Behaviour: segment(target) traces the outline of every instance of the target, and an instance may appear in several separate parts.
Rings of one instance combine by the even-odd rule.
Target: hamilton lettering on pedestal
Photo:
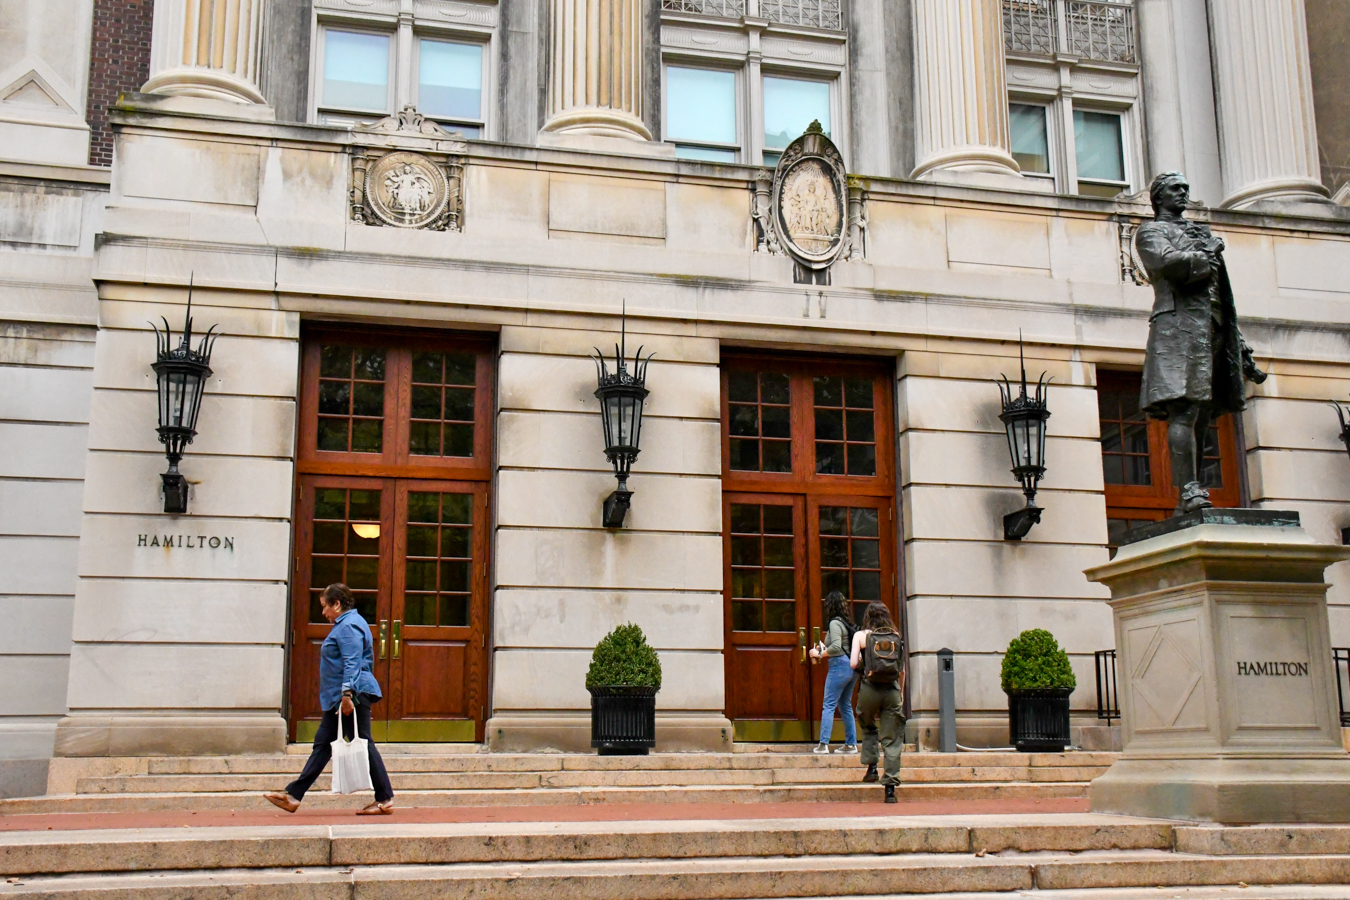
[[[1279,662],[1271,661],[1255,663],[1238,661],[1237,666],[1238,676],[1282,676],[1305,677],[1309,676],[1309,664],[1305,662]]]
[[[176,549],[220,549],[234,551],[234,537],[203,535],[137,534],[137,547]]]

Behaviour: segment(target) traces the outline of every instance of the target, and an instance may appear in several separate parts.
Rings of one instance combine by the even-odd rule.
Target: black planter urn
[[[645,687],[614,686],[590,688],[591,700],[591,745],[601,755],[646,755],[655,745],[655,700],[657,689]]]
[[[1008,694],[1010,738],[1013,745],[1019,752],[1063,752],[1070,743],[1070,688],[1020,691]]]

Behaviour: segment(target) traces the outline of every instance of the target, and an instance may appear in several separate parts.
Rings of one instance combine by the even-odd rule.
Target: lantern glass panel
[[[607,408],[605,419],[607,448],[613,448],[621,446],[624,442],[622,400],[620,396],[608,396],[604,402]]]
[[[169,420],[164,424],[176,427],[182,427],[186,402],[186,376],[184,372],[169,372]]]

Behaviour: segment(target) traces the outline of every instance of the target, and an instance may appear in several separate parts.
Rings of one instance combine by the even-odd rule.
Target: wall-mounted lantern
[[[178,470],[185,446],[193,441],[205,383],[212,373],[209,363],[215,339],[214,326],[203,336],[196,350],[192,350],[191,285],[190,281],[184,331],[177,347],[172,346],[173,333],[167,319],[163,319],[165,329],[163,333],[151,322],[157,338],[157,358],[152,367],[156,374],[158,391],[158,436],[165,449],[170,469],[161,475],[165,513],[181,514],[187,513],[188,487],[186,479]]]
[[[1004,517],[1004,536],[1006,540],[1021,540],[1041,519],[1042,509],[1034,503],[1039,481],[1045,472],[1046,421],[1050,415],[1047,405],[1047,392],[1049,381],[1043,372],[1033,395],[1029,395],[1023,353],[1019,334],[1019,356],[1021,360],[1021,375],[1020,394],[1015,397],[1005,375],[999,386],[1002,402],[1001,420],[1004,424],[1012,465],[1012,472],[1021,484],[1028,506]]]
[[[633,357],[631,374],[624,358],[626,351],[626,313],[621,322],[621,343],[615,347],[615,371],[610,373],[598,348],[595,356],[599,386],[593,394],[600,400],[606,457],[613,467],[618,483],[617,488],[603,503],[603,525],[607,528],[622,528],[631,504],[632,492],[627,489],[627,479],[632,465],[640,451],[640,437],[644,403],[649,391],[644,387],[647,365],[654,353],[643,359],[641,346]]]

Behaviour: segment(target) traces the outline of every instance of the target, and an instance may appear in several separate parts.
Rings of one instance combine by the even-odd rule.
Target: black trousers
[[[338,713],[340,706],[332,710],[325,711],[315,738],[312,751],[300,776],[286,787],[287,794],[299,802],[331,760],[331,743],[338,738]],[[393,790],[381,757],[374,741],[370,740],[371,709],[369,700],[364,694],[354,699],[355,711],[355,724],[357,735],[367,740],[371,777],[377,802],[383,803],[393,799]],[[344,716],[343,734],[351,735],[352,716]]]

